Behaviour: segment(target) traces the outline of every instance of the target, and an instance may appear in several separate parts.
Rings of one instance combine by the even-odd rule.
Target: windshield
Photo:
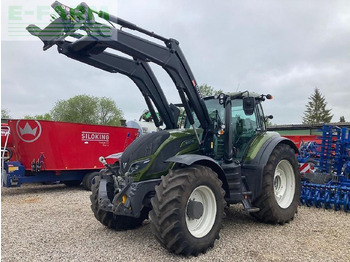
[[[219,116],[223,124],[225,119],[224,114],[224,110],[225,112],[223,105],[221,105],[219,104],[219,100],[214,98],[210,98],[212,99],[205,99],[204,102],[207,108],[209,116],[211,119],[216,118],[216,113]],[[194,125],[197,129],[198,128],[200,127],[200,123],[196,115],[192,112],[194,120]],[[190,126],[188,119],[186,119],[185,128],[189,128]]]

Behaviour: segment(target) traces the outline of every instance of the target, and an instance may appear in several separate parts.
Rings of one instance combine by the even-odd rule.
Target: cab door
[[[257,130],[261,128],[260,125],[260,121],[257,121],[257,108],[259,104],[256,105],[253,114],[248,115],[244,112],[243,107],[243,99],[235,99],[237,100],[232,100],[231,105],[231,114],[232,120],[231,118],[233,137],[233,146],[236,152],[235,154],[235,158],[242,159],[248,146],[251,141],[257,134]]]

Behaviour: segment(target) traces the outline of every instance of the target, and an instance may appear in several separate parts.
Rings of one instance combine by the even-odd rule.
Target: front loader
[[[197,83],[177,40],[165,38],[105,12],[92,10],[84,2],[72,9],[55,1],[52,6],[59,15],[49,26],[42,30],[33,24],[26,29],[44,42],[44,51],[56,44],[58,51],[73,59],[110,72],[123,72],[137,84],[159,129],[161,120],[165,122],[165,129],[138,138],[121,154],[120,161],[114,165],[106,165],[106,169],[95,181],[91,198],[91,207],[95,216],[102,224],[118,230],[131,229],[141,225],[144,219],[150,217],[152,231],[158,241],[171,252],[188,256],[206,252],[219,236],[225,207],[231,204],[242,203],[245,210],[260,221],[276,224],[283,224],[292,220],[297,210],[301,188],[298,164],[296,158],[297,149],[293,142],[273,132],[267,132],[261,103],[266,99],[271,99],[271,95],[260,95],[246,91],[202,98],[198,90]],[[167,101],[160,86],[151,72],[148,63],[154,63],[161,66],[169,74],[177,89],[186,114],[185,128],[178,127],[179,109]],[[143,73],[138,77],[143,84],[135,80],[132,71],[126,70],[120,58],[110,52],[111,48],[134,58],[127,60],[127,64],[140,68]],[[127,32],[128,28],[162,41],[162,45]],[[109,23],[96,22],[94,15]],[[158,111],[161,119],[157,118],[152,102]],[[74,41],[68,41],[68,36],[73,37]]]

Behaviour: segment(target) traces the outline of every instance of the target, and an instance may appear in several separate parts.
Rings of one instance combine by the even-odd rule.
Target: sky
[[[317,87],[325,97],[333,116],[332,122],[338,122],[341,115],[350,122],[350,1],[286,1],[251,1],[239,1],[179,0],[175,1],[153,0],[104,1],[86,0],[87,4],[97,9],[101,9],[165,37],[177,39],[199,84],[206,84],[225,92],[248,91],[273,95],[273,100],[265,101],[263,106],[266,115],[273,115],[272,124],[300,124],[309,98]],[[123,112],[126,120],[136,120],[147,107],[138,89],[130,79],[125,76],[106,72],[70,59],[58,53],[55,46],[46,51],[42,51],[43,42],[25,32],[25,27],[32,23],[44,28],[50,21],[49,14],[53,14],[54,10],[50,8],[51,1],[43,1],[1,0],[1,108],[9,111],[11,118],[21,118],[26,115],[38,115],[48,113],[58,100],[65,100],[77,95],[85,94],[100,97],[112,98]],[[169,101],[175,103],[180,101],[174,84],[164,70],[155,64],[151,65]],[[62,3],[74,7],[82,1],[67,1]]]

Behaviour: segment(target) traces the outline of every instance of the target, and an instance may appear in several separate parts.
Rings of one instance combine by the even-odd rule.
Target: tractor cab
[[[261,102],[265,100],[265,96],[253,93],[249,94],[246,90],[246,92],[233,93],[229,95],[221,94],[217,96],[212,96],[204,98],[204,102],[208,111],[211,125],[212,135],[206,144],[204,142],[204,151],[208,152],[211,151],[210,155],[217,160],[223,160],[225,147],[224,138],[226,135],[231,141],[227,147],[232,149],[232,157],[236,160],[241,161],[244,157],[250,144],[258,134],[266,131],[265,119],[262,107]],[[200,122],[194,114],[194,126],[197,128],[201,128]],[[185,124],[185,128],[191,128],[188,119]],[[230,103],[225,103],[225,101],[230,101]]]

